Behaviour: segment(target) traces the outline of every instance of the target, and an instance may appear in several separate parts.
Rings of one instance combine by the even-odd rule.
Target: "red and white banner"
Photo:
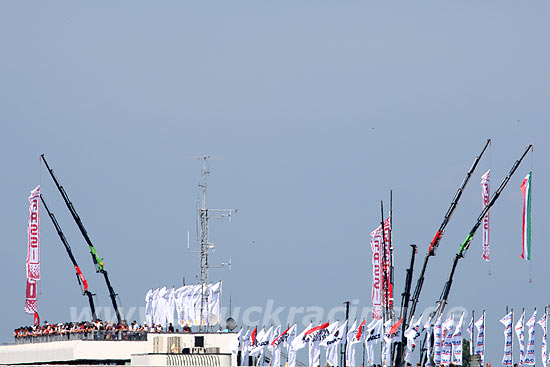
[[[387,218],[384,223],[385,245],[386,243],[385,256],[383,251],[382,230],[380,226],[371,232],[372,266],[373,283],[372,290],[372,301],[373,307],[372,318],[377,319],[382,319],[382,307],[386,305],[385,283],[387,282],[387,296],[390,308],[392,307],[393,295],[392,283],[389,280],[391,263],[390,256],[390,218]]]
[[[25,312],[31,314],[35,314],[37,310],[37,284],[35,280],[31,279],[27,279],[26,292],[26,297],[24,309]]]
[[[28,225],[28,253],[26,263],[26,270],[27,278],[35,281],[40,279],[40,213],[39,209],[40,197],[40,185],[31,192],[29,199],[30,204],[29,211],[30,215]]]
[[[488,211],[483,220],[482,248],[482,258],[486,261],[490,261],[489,233],[489,213]],[[490,169],[484,174],[482,176],[481,187],[482,187],[483,209],[489,204],[490,196]]]

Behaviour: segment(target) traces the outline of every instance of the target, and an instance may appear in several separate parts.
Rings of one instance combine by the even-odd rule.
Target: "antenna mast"
[[[209,223],[210,219],[221,219],[227,217],[230,221],[232,216],[238,209],[207,209],[207,177],[210,173],[208,169],[207,161],[211,157],[206,155],[198,158],[203,161],[202,180],[198,186],[201,188],[201,202],[198,210],[198,214],[200,222],[200,234],[199,238],[200,246],[200,270],[201,292],[200,319],[199,326],[199,330],[202,331],[203,324],[206,320],[206,331],[210,325],[209,315],[208,269],[212,267],[220,267],[209,265],[209,250],[215,251],[214,243],[209,243],[208,239],[209,235]],[[222,262],[220,266],[229,265],[231,268],[231,259],[226,263]],[[211,216],[210,213],[215,213],[217,216]]]

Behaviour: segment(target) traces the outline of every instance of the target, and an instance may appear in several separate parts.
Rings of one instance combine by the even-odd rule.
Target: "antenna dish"
[[[229,331],[233,331],[237,326],[237,324],[235,320],[231,317],[229,317],[226,321],[226,327]]]
[[[208,323],[211,327],[212,326],[217,324],[219,320],[217,316],[215,314],[211,313],[208,317]]]

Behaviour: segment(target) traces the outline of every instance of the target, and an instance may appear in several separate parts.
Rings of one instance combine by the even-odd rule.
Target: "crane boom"
[[[105,269],[103,259],[98,254],[78,214],[64,189],[59,183],[53,171],[49,166],[43,154],[42,153],[41,158],[49,172],[61,195],[68,209],[71,214],[90,249],[90,253],[97,272],[102,274],[106,283],[111,301],[116,314],[119,325],[122,321],[122,320],[116,299],[117,294],[115,292],[109,280],[108,273]]]
[[[49,216],[70,259],[75,269],[76,275],[77,280],[82,291],[82,294],[87,296],[89,303],[92,315],[92,320],[95,321],[97,320],[94,302],[93,301],[93,294],[89,291],[87,282],[75,259],[70,246],[55,216],[49,209],[44,199],[43,195],[40,195],[41,200]]]
[[[447,303],[452,284],[455,271],[459,260],[464,257],[478,228],[481,224],[485,216],[499,197],[513,175],[528,152],[528,151],[532,149],[532,145],[529,145],[525,150],[522,155],[514,164],[498,188],[493,194],[489,203],[484,207],[466,238],[460,246],[459,250],[455,256],[449,277],[445,285],[437,305],[437,308],[434,317],[437,317],[442,314]]]
[[[441,224],[434,237],[426,254],[416,286],[413,295],[411,308],[408,320],[405,326],[409,324],[415,312],[424,281],[425,274],[430,257],[436,255],[436,251],[438,247],[447,225],[456,208],[464,190],[485,151],[491,142],[488,138],[480,154],[475,159],[457,191],[447,211]]]

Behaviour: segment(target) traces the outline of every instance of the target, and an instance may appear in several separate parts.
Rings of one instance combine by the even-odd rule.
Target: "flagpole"
[[[548,322],[548,306],[549,305],[545,306],[545,325],[546,333],[545,337],[546,337],[547,350],[546,361],[544,361],[544,366],[547,366],[548,356],[548,345],[547,340]]]
[[[483,339],[483,358],[485,363],[485,356],[486,352],[485,347],[487,334],[486,333],[486,312],[487,311],[483,310],[483,334],[484,332]]]
[[[473,342],[475,330],[475,324],[474,326],[475,320],[475,310],[472,310],[472,331],[470,335],[470,356],[471,356],[475,355],[473,354],[475,350],[473,347]]]
[[[349,317],[350,301],[345,301],[344,303],[346,306],[346,323],[344,337],[344,347],[342,352],[342,346],[340,342],[341,354],[341,367],[345,367],[346,363],[347,340],[347,336],[349,325]]]
[[[386,332],[386,322],[388,319],[388,282],[388,274],[387,263],[386,250],[385,233],[384,218],[383,205],[383,201],[380,202],[381,216],[382,245],[383,255],[382,253],[383,263],[382,267],[383,271],[383,286],[384,294],[382,312],[383,320],[383,324],[384,336]],[[382,366],[385,366],[384,359],[384,347],[381,350],[381,362]],[[386,344],[384,339],[382,344],[381,342],[381,346]]]
[[[513,351],[514,329],[514,310],[515,309],[511,308],[511,334],[512,332],[511,339],[511,364],[513,367]]]

